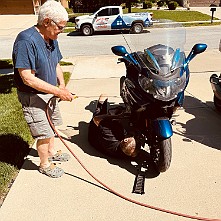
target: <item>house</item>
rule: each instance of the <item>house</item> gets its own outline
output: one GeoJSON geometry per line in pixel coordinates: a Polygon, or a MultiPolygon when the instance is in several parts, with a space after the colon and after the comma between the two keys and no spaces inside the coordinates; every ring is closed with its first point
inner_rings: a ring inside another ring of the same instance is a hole
{"type": "MultiPolygon", "coordinates": [[[[0,3],[0,15],[13,14],[38,14],[39,6],[40,6],[45,2],[48,0],[1,0],[0,3]]],[[[68,1],[66,0],[59,0],[64,7],[67,8],[68,8],[68,1]]]]}
{"type": "MultiPolygon", "coordinates": [[[[9,14],[38,14],[39,6],[41,6],[46,0],[0,0],[0,15],[9,14]]],[[[217,6],[221,6],[221,0],[176,0],[181,6],[186,7],[208,7],[212,4],[216,5],[217,6]]],[[[58,0],[56,1],[60,1],[62,5],[66,8],[68,8],[68,0],[58,0]]]]}
{"type": "Polygon", "coordinates": [[[176,0],[181,6],[186,7],[210,7],[212,5],[221,6],[221,0],[176,0]]]}

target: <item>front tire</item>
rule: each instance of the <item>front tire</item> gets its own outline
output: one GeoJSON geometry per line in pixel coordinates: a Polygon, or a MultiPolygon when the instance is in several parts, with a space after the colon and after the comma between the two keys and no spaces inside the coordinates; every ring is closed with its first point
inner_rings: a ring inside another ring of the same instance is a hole
{"type": "Polygon", "coordinates": [[[160,141],[154,144],[150,149],[150,154],[156,166],[156,169],[160,172],[165,172],[170,166],[172,155],[172,147],[171,138],[168,138],[168,139],[160,141]]]}
{"type": "Polygon", "coordinates": [[[143,24],[141,23],[134,23],[131,29],[131,33],[135,34],[139,34],[143,32],[143,24]]]}
{"type": "Polygon", "coordinates": [[[93,33],[93,28],[89,25],[83,25],[81,29],[81,33],[85,36],[91,36],[93,33]]]}

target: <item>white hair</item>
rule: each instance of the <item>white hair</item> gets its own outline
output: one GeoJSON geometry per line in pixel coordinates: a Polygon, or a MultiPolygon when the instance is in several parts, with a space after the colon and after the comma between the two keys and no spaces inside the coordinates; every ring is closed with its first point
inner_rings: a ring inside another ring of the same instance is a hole
{"type": "Polygon", "coordinates": [[[40,8],[38,16],[38,24],[41,25],[44,19],[48,18],[54,20],[55,22],[68,21],[68,14],[66,10],[61,4],[62,3],[53,0],[49,0],[45,2],[40,8]]]}

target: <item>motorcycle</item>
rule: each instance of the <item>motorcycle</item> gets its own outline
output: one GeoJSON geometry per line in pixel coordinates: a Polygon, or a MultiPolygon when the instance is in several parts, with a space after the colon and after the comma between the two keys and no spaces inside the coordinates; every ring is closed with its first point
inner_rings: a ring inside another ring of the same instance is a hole
{"type": "Polygon", "coordinates": [[[117,60],[124,63],[126,68],[126,76],[122,76],[120,82],[120,94],[125,106],[127,115],[130,114],[134,124],[141,132],[145,138],[145,142],[149,147],[150,155],[156,166],[157,172],[164,172],[170,167],[172,155],[172,145],[171,138],[173,134],[171,118],[175,110],[183,105],[184,97],[184,91],[188,84],[190,72],[188,66],[189,62],[197,55],[205,51],[208,45],[204,44],[195,44],[187,57],[184,52],[185,34],[185,30],[180,24],[169,21],[162,21],[157,27],[156,23],[150,33],[145,33],[137,35],[133,35],[129,34],[131,47],[125,37],[126,45],[113,46],[111,49],[114,54],[121,57],[117,60]],[[131,50],[130,54],[126,48],[127,47],[131,50]],[[153,42],[157,39],[157,43],[153,42]],[[135,49],[132,51],[132,46],[135,49]]]}
{"type": "Polygon", "coordinates": [[[218,76],[217,74],[213,74],[212,76],[211,74],[210,80],[210,84],[211,82],[212,89],[214,93],[213,99],[214,103],[214,105],[219,112],[221,112],[221,74],[218,76]]]}

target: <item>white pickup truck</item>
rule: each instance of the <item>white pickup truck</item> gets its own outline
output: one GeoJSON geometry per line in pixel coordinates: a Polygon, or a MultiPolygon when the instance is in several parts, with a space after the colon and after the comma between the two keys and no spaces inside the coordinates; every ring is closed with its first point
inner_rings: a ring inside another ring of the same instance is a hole
{"type": "Polygon", "coordinates": [[[152,13],[144,12],[146,13],[131,13],[123,14],[123,11],[121,6],[105,6],[107,7],[102,7],[97,11],[91,15],[85,15],[79,16],[75,18],[76,28],[79,32],[80,30],[82,34],[86,36],[92,35],[94,31],[103,31],[124,30],[131,30],[132,33],[136,33],[137,34],[143,32],[143,28],[152,25],[152,13]]]}

